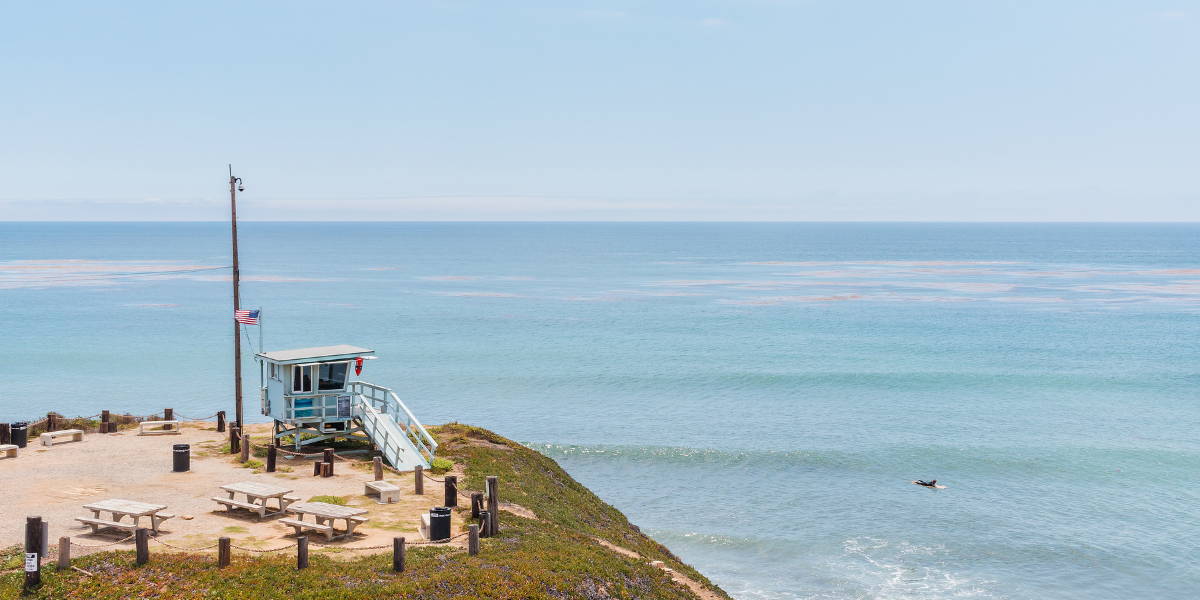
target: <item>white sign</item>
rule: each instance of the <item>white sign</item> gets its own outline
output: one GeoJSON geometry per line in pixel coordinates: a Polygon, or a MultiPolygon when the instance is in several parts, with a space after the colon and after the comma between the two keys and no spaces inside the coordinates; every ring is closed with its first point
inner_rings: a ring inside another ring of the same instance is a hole
{"type": "Polygon", "coordinates": [[[25,553],[25,566],[24,568],[25,572],[38,572],[38,553],[25,553]]]}

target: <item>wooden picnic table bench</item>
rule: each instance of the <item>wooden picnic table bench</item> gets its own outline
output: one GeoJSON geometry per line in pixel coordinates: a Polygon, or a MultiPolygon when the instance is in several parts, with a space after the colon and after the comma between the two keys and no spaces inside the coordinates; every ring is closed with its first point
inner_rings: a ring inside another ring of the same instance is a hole
{"type": "Polygon", "coordinates": [[[133,531],[141,527],[140,518],[150,516],[150,529],[157,535],[162,522],[176,515],[164,513],[165,505],[158,505],[122,499],[109,499],[83,506],[93,512],[93,518],[81,517],[74,519],[90,526],[93,533],[97,533],[100,527],[105,527],[133,531]],[[102,512],[107,512],[112,515],[112,519],[103,519],[99,517],[102,512]],[[131,521],[121,521],[126,517],[131,517],[131,521]]]}
{"type": "Polygon", "coordinates": [[[214,501],[225,506],[228,511],[237,508],[243,508],[256,513],[260,519],[270,515],[282,514],[290,504],[299,501],[299,497],[289,495],[294,491],[290,488],[257,482],[239,482],[221,486],[221,489],[228,493],[228,498],[212,497],[214,501]],[[268,512],[271,508],[267,504],[268,499],[276,499],[278,503],[278,509],[268,512]],[[234,498],[238,493],[247,497],[246,501],[241,501],[234,498]]]}
{"type": "Polygon", "coordinates": [[[282,519],[278,522],[294,527],[296,535],[301,535],[304,530],[311,530],[320,531],[326,535],[327,540],[331,541],[336,538],[352,536],[355,528],[369,519],[360,515],[367,513],[366,509],[344,506],[321,502],[301,502],[290,505],[286,510],[295,514],[295,518],[282,519]],[[338,519],[346,520],[346,528],[340,532],[336,529],[335,524],[338,519]],[[303,521],[306,514],[313,515],[315,522],[303,521]]]}

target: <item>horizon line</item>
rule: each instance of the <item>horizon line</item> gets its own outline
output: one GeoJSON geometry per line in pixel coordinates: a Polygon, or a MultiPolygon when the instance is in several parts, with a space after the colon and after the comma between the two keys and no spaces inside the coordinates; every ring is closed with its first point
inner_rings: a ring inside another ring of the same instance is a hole
{"type": "MultiPolygon", "coordinates": [[[[460,220],[437,219],[429,220],[409,220],[399,219],[389,220],[311,219],[289,220],[238,219],[238,223],[335,223],[358,224],[392,223],[503,224],[981,224],[1177,224],[1181,225],[1200,224],[1200,220],[984,220],[742,220],[511,220],[464,219],[460,220]]],[[[71,219],[49,220],[12,220],[0,219],[0,224],[40,224],[57,223],[100,224],[165,223],[228,224],[229,220],[199,220],[179,219],[157,220],[79,220],[71,219]]]]}

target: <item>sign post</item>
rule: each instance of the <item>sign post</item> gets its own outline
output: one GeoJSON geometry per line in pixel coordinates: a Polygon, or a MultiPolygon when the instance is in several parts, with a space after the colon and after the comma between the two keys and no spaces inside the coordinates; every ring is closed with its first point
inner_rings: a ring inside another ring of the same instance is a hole
{"type": "Polygon", "coordinates": [[[23,590],[26,594],[41,584],[40,569],[40,560],[39,551],[42,545],[42,537],[43,525],[41,516],[27,517],[25,539],[24,569],[25,573],[23,590]]]}

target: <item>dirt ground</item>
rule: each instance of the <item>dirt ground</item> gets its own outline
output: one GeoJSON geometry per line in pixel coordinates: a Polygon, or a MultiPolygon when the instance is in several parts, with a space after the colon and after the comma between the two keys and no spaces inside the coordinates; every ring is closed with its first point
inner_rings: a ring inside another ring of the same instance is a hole
{"type": "MultiPolygon", "coordinates": [[[[139,436],[136,429],[114,434],[86,434],[83,442],[61,442],[48,448],[33,439],[16,460],[0,458],[0,478],[7,490],[0,508],[0,547],[23,543],[25,517],[40,516],[49,523],[50,542],[68,535],[83,546],[112,542],[129,534],[118,530],[101,530],[97,535],[73,518],[92,516],[82,505],[113,497],[168,506],[165,511],[177,515],[163,524],[158,540],[181,548],[196,548],[215,544],[218,537],[230,537],[234,546],[267,549],[291,544],[294,530],[270,516],[260,521],[246,510],[227,511],[210,498],[227,496],[219,486],[242,481],[269,483],[289,487],[305,501],[316,495],[344,496],[348,505],[367,509],[369,521],[356,529],[355,537],[334,541],[330,547],[346,549],[385,545],[389,548],[372,552],[389,552],[392,538],[401,535],[412,541],[423,539],[419,534],[420,515],[443,502],[443,485],[425,480],[425,495],[414,494],[414,475],[385,472],[385,479],[401,487],[401,502],[383,505],[363,495],[365,481],[373,479],[370,461],[337,461],[333,478],[312,477],[312,458],[298,457],[288,459],[280,452],[277,473],[255,472],[220,451],[226,440],[213,423],[187,423],[180,434],[139,436]],[[172,444],[191,444],[191,471],[172,473],[172,444]]],[[[269,438],[268,425],[247,427],[253,441],[264,445],[269,438]]],[[[460,530],[459,515],[453,514],[452,533],[460,530]]],[[[324,543],[323,536],[310,534],[310,541],[324,543]]],[[[450,544],[465,546],[465,536],[450,544]]],[[[132,540],[115,547],[132,548],[132,540]]]]}

